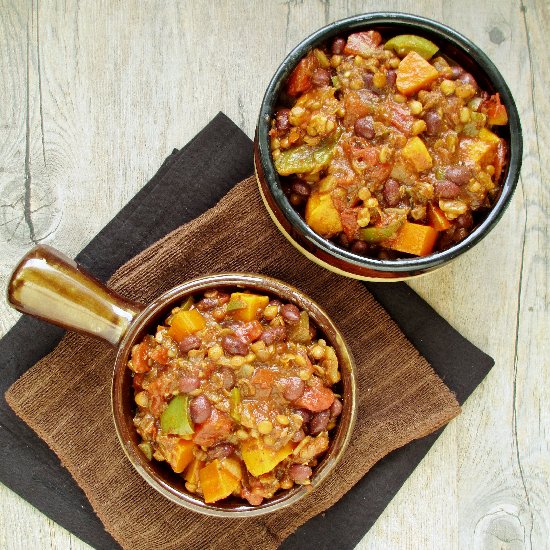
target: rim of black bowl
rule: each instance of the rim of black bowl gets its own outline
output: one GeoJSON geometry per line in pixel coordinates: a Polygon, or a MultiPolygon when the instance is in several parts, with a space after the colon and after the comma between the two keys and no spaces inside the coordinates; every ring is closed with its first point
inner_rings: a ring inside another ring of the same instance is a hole
{"type": "Polygon", "coordinates": [[[395,12],[374,12],[351,17],[331,23],[308,36],[289,53],[276,71],[267,88],[262,101],[257,130],[260,161],[272,196],[294,229],[305,237],[311,244],[343,261],[359,266],[365,266],[381,272],[404,272],[428,270],[446,263],[471,248],[490,232],[506,210],[518,182],[522,160],[523,143],[519,115],[512,95],[503,77],[488,56],[470,40],[451,28],[433,20],[411,14],[395,12]],[[422,257],[381,260],[358,255],[333,243],[314,232],[290,204],[282,189],[279,177],[273,166],[268,136],[272,115],[283,84],[301,58],[311,49],[342,33],[363,29],[367,27],[397,27],[439,38],[468,56],[485,74],[506,107],[509,119],[509,161],[500,196],[483,221],[463,240],[449,249],[422,257]]]}

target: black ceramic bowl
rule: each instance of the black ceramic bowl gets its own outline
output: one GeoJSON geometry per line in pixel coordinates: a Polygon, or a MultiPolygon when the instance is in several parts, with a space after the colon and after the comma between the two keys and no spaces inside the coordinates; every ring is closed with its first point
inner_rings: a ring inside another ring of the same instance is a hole
{"type": "Polygon", "coordinates": [[[522,135],[518,113],[511,93],[501,74],[483,51],[469,40],[449,27],[428,19],[412,15],[397,13],[372,13],[351,17],[331,24],[310,35],[289,53],[275,73],[268,86],[263,100],[257,125],[254,149],[256,173],[262,197],[272,219],[289,241],[310,259],[322,266],[343,275],[366,280],[393,280],[406,279],[441,267],[471,248],[490,232],[501,217],[509,203],[518,181],[522,159],[522,135]],[[271,119],[281,91],[288,77],[299,61],[313,48],[331,41],[335,37],[370,29],[378,30],[386,40],[398,34],[415,34],[428,38],[439,46],[440,52],[460,65],[474,76],[481,88],[492,94],[498,92],[508,112],[509,124],[501,128],[500,135],[505,138],[509,146],[508,166],[501,177],[502,187],[500,195],[492,208],[483,220],[465,239],[447,250],[422,257],[383,260],[365,257],[339,246],[315,233],[289,202],[284,193],[271,157],[269,134],[271,119]]]}

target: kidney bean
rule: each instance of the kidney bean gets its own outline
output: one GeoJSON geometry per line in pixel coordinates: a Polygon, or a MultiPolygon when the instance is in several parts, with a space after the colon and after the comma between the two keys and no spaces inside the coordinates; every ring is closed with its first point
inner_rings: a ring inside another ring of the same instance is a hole
{"type": "Polygon", "coordinates": [[[470,211],[466,212],[467,213],[462,214],[456,218],[456,222],[459,227],[467,229],[471,228],[473,225],[473,217],[470,211]]]}
{"type": "Polygon", "coordinates": [[[316,435],[325,430],[328,424],[331,414],[329,409],[323,411],[315,413],[309,424],[310,435],[316,435]]]}
{"type": "Polygon", "coordinates": [[[283,392],[283,397],[289,401],[295,400],[302,396],[305,388],[305,382],[298,377],[289,377],[281,381],[284,387],[283,392]]]}
{"type": "Polygon", "coordinates": [[[336,398],[335,398],[329,410],[330,410],[330,414],[331,418],[335,418],[339,416],[342,412],[343,406],[340,400],[336,398]]]}
{"type": "Polygon", "coordinates": [[[311,191],[311,190],[310,186],[306,183],[298,181],[297,181],[292,184],[292,191],[297,194],[301,196],[306,197],[310,195],[311,191]]]}
{"type": "Polygon", "coordinates": [[[346,45],[346,40],[340,37],[334,40],[332,44],[331,49],[332,53],[338,55],[342,54],[346,45]]]}
{"type": "Polygon", "coordinates": [[[220,443],[208,449],[207,454],[207,460],[211,461],[215,459],[222,459],[234,454],[236,449],[235,446],[229,443],[220,443]]]}
{"type": "Polygon", "coordinates": [[[246,355],[249,350],[249,344],[244,341],[236,336],[230,334],[224,336],[221,340],[221,345],[224,350],[229,353],[233,355],[246,355]]]}
{"type": "Polygon", "coordinates": [[[435,135],[441,132],[442,128],[442,118],[435,110],[430,110],[425,113],[424,120],[426,124],[426,133],[431,136],[435,135]]]}
{"type": "Polygon", "coordinates": [[[181,353],[186,353],[191,350],[199,349],[201,345],[201,340],[198,336],[194,335],[188,335],[183,337],[181,341],[177,344],[181,353]]]}
{"type": "Polygon", "coordinates": [[[445,171],[445,175],[448,180],[458,185],[463,185],[469,182],[471,175],[471,171],[468,167],[458,164],[451,166],[447,167],[445,171]]]}
{"type": "Polygon", "coordinates": [[[224,367],[219,371],[221,375],[223,383],[223,387],[227,390],[231,389],[235,386],[236,382],[236,378],[235,374],[232,369],[228,368],[229,367],[224,367]]]}
{"type": "Polygon", "coordinates": [[[212,412],[212,406],[210,402],[207,397],[203,395],[199,395],[192,399],[189,405],[189,410],[192,421],[199,424],[206,421],[210,416],[212,412]]]}
{"type": "Polygon", "coordinates": [[[303,423],[303,424],[307,424],[311,419],[313,414],[309,411],[305,409],[295,409],[292,414],[296,414],[302,417],[303,423]]]}
{"type": "Polygon", "coordinates": [[[282,131],[287,131],[290,127],[289,117],[290,111],[289,109],[281,109],[277,111],[276,118],[276,126],[277,130],[282,131]]]}
{"type": "Polygon", "coordinates": [[[275,327],[266,327],[261,334],[259,339],[265,342],[266,346],[277,342],[283,341],[286,337],[286,328],[283,326],[279,326],[275,327]]]}
{"type": "Polygon", "coordinates": [[[435,194],[441,198],[447,199],[451,199],[455,198],[459,195],[461,190],[459,186],[454,183],[450,181],[445,180],[436,182],[435,187],[435,194]]]}
{"type": "Polygon", "coordinates": [[[295,324],[299,322],[300,316],[300,310],[296,305],[292,304],[284,304],[281,309],[281,314],[284,320],[290,324],[295,324]]]}
{"type": "Polygon", "coordinates": [[[291,478],[296,482],[303,482],[310,478],[312,474],[312,470],[309,466],[300,464],[293,464],[289,469],[289,474],[291,478]]]}
{"type": "Polygon", "coordinates": [[[178,389],[183,393],[188,393],[194,391],[200,387],[200,380],[197,376],[189,375],[184,375],[179,379],[178,384],[178,389]]]}
{"type": "Polygon", "coordinates": [[[459,77],[458,79],[464,84],[468,84],[472,86],[477,90],[478,86],[476,81],[472,74],[464,71],[459,77]]]}
{"type": "Polygon", "coordinates": [[[374,125],[374,121],[372,116],[367,116],[357,119],[354,125],[354,130],[357,135],[364,138],[369,139],[373,139],[375,136],[374,125]]]}
{"type": "Polygon", "coordinates": [[[304,430],[300,429],[292,436],[291,441],[295,443],[297,443],[301,441],[305,438],[305,434],[304,430]]]}
{"type": "Polygon", "coordinates": [[[452,73],[452,77],[453,79],[457,79],[465,72],[463,68],[457,65],[451,67],[452,73]]]}
{"type": "Polygon", "coordinates": [[[207,311],[214,308],[218,306],[218,302],[217,298],[213,297],[205,297],[196,304],[196,308],[201,311],[207,311]]]}
{"type": "Polygon", "coordinates": [[[383,194],[384,198],[389,207],[394,207],[399,203],[400,199],[400,184],[396,179],[390,178],[384,183],[383,194]]]}
{"type": "Polygon", "coordinates": [[[355,240],[357,241],[354,241],[351,247],[351,251],[354,253],[358,254],[362,254],[366,253],[368,249],[368,245],[363,241],[359,240],[355,240]]]}
{"type": "Polygon", "coordinates": [[[311,79],[311,81],[314,86],[320,87],[325,86],[329,86],[331,82],[330,72],[325,69],[321,68],[314,69],[311,79]]]}
{"type": "Polygon", "coordinates": [[[391,69],[386,73],[386,85],[391,88],[395,87],[396,82],[397,74],[395,70],[391,69]]]}

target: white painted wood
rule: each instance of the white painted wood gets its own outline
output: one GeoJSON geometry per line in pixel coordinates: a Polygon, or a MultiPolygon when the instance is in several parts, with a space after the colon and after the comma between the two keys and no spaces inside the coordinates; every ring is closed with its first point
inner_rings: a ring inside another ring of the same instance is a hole
{"type": "MultiPolygon", "coordinates": [[[[392,9],[426,15],[454,27],[483,47],[505,76],[516,98],[524,129],[525,151],[521,185],[504,217],[490,237],[452,265],[410,284],[462,333],[496,359],[495,369],[465,405],[463,415],[452,423],[358,547],[362,550],[405,548],[541,549],[550,547],[550,461],[549,457],[550,387],[547,368],[549,315],[548,232],[549,193],[546,181],[550,168],[545,146],[550,142],[547,44],[550,10],[547,0],[485,2],[396,1],[322,0],[192,2],[123,0],[102,2],[0,0],[0,285],[4,286],[15,261],[36,241],[47,242],[74,256],[142,186],[174,147],[181,147],[221,109],[251,137],[264,88],[282,57],[302,38],[325,23],[361,12],[392,9]]],[[[89,548],[0,485],[0,549],[89,548]]],[[[0,302],[0,334],[4,334],[19,316],[0,302]]]]}

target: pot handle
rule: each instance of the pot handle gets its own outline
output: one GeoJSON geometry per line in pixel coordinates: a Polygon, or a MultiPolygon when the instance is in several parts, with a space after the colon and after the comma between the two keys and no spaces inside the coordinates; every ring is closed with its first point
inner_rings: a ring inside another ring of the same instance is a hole
{"type": "Polygon", "coordinates": [[[8,284],[7,297],[9,304],[20,312],[42,319],[70,330],[104,340],[115,346],[119,344],[133,320],[144,307],[127,300],[112,291],[88,273],[74,261],[50,246],[39,245],[26,254],[15,269],[8,284]]]}

